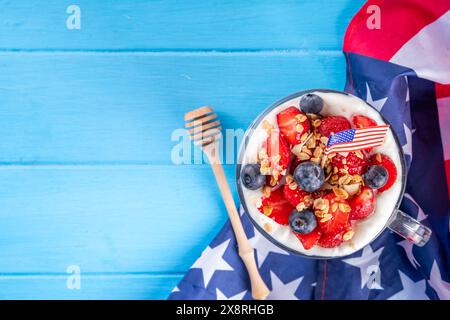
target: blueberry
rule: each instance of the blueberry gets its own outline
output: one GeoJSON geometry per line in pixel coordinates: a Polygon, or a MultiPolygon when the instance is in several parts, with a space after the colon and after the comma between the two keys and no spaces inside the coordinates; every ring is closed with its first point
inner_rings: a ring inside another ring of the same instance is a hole
{"type": "Polygon", "coordinates": [[[369,166],[366,172],[363,176],[364,181],[366,185],[373,189],[378,189],[382,187],[387,183],[389,176],[388,171],[383,166],[377,165],[373,165],[369,166]]]}
{"type": "Polygon", "coordinates": [[[289,217],[289,223],[293,231],[297,233],[303,234],[307,234],[313,231],[317,226],[317,221],[316,217],[314,213],[311,209],[305,209],[301,211],[294,210],[289,217]]]}
{"type": "Polygon", "coordinates": [[[261,187],[265,184],[266,180],[266,176],[260,174],[260,165],[258,164],[246,164],[243,168],[241,172],[241,180],[243,184],[246,188],[251,190],[255,190],[261,187]]]}
{"type": "Polygon", "coordinates": [[[309,93],[304,95],[303,95],[300,101],[300,108],[304,113],[308,113],[319,114],[323,107],[323,99],[319,96],[315,94],[309,93]]]}
{"type": "Polygon", "coordinates": [[[324,170],[317,164],[313,162],[303,162],[298,165],[295,170],[293,175],[296,182],[300,187],[302,189],[308,192],[313,192],[319,189],[323,184],[325,180],[324,170]]]}

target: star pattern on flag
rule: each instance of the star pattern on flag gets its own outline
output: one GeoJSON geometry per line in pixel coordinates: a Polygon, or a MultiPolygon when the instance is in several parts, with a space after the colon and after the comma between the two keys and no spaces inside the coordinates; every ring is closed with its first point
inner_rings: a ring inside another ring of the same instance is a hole
{"type": "Polygon", "coordinates": [[[403,272],[399,271],[399,274],[402,286],[403,289],[395,294],[388,299],[391,300],[429,300],[429,298],[426,294],[426,280],[420,280],[417,282],[412,281],[408,276],[406,276],[403,272]]]}
{"type": "Polygon", "coordinates": [[[370,92],[370,88],[367,82],[366,83],[367,94],[366,99],[367,103],[368,103],[374,107],[379,111],[382,109],[387,99],[387,97],[381,99],[375,100],[373,100],[371,90],[370,92]]]}
{"type": "Polygon", "coordinates": [[[408,199],[410,201],[416,206],[417,210],[417,215],[416,220],[420,222],[421,222],[426,219],[427,219],[428,215],[424,213],[423,209],[421,207],[413,198],[409,193],[405,193],[404,196],[404,198],[408,199]]]}
{"type": "Polygon", "coordinates": [[[379,272],[379,264],[380,266],[379,258],[384,248],[383,247],[374,252],[369,244],[363,250],[362,255],[359,257],[345,259],[342,261],[353,266],[359,268],[361,277],[361,288],[365,288],[363,287],[366,286],[370,289],[378,289],[382,290],[381,283],[378,283],[375,281],[371,283],[368,283],[373,275],[374,270],[378,270],[374,272],[379,272]]]}
{"type": "Polygon", "coordinates": [[[247,292],[247,290],[241,291],[243,292],[238,293],[235,295],[228,297],[223,293],[222,292],[220,289],[216,288],[217,301],[218,300],[242,300],[245,295],[247,292]]]}
{"type": "Polygon", "coordinates": [[[299,299],[295,294],[299,287],[303,279],[303,276],[297,279],[295,279],[285,284],[272,270],[270,273],[272,287],[271,285],[271,291],[268,296],[266,300],[297,300],[299,299]]]}
{"type": "Polygon", "coordinates": [[[441,271],[440,273],[439,267],[436,261],[434,261],[433,265],[432,265],[429,282],[430,286],[435,290],[440,300],[450,300],[450,283],[443,280],[441,276],[441,271]]]}
{"type": "Polygon", "coordinates": [[[230,239],[213,248],[209,246],[204,250],[202,254],[197,260],[192,267],[192,269],[198,268],[202,270],[203,277],[205,289],[207,287],[212,277],[215,272],[220,270],[227,271],[232,271],[233,269],[223,258],[225,251],[228,247],[230,239]]]}
{"type": "MultiPolygon", "coordinates": [[[[408,259],[413,267],[417,269],[417,268],[421,266],[414,255],[413,251],[414,247],[413,243],[407,240],[403,240],[397,244],[402,247],[404,250],[406,254],[408,259]]],[[[412,197],[409,193],[405,193],[404,196],[404,200],[402,201],[410,201],[414,206],[417,211],[417,213],[416,220],[420,222],[421,222],[427,218],[427,216],[424,212],[422,208],[420,206],[412,197]]]]}
{"type": "Polygon", "coordinates": [[[409,156],[412,157],[412,131],[408,128],[406,124],[405,123],[403,124],[406,141],[406,142],[402,147],[404,154],[409,156]]]}
{"type": "Polygon", "coordinates": [[[398,243],[404,250],[406,254],[408,259],[413,267],[417,269],[419,266],[420,268],[420,264],[416,259],[413,253],[414,244],[410,241],[405,239],[398,243]]]}
{"type": "Polygon", "coordinates": [[[179,290],[178,286],[174,286],[176,287],[172,290],[172,293],[179,292],[180,292],[180,288],[179,290]]]}
{"type": "Polygon", "coordinates": [[[254,236],[249,241],[251,245],[256,251],[257,261],[258,267],[261,267],[266,259],[270,253],[280,254],[285,255],[290,255],[286,251],[276,246],[271,242],[266,239],[261,233],[255,230],[254,236]]]}
{"type": "Polygon", "coordinates": [[[406,76],[405,75],[406,89],[405,102],[408,103],[410,102],[410,95],[408,81],[408,77],[406,76]]]}

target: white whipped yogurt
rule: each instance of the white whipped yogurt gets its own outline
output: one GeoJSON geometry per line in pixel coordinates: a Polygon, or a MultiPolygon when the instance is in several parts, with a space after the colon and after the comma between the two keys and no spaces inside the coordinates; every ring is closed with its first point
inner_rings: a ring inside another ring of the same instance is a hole
{"type": "MultiPolygon", "coordinates": [[[[375,212],[367,218],[358,221],[354,221],[353,225],[355,233],[352,239],[334,248],[324,248],[317,245],[308,250],[304,249],[300,241],[292,232],[289,226],[280,225],[260,212],[254,202],[263,195],[261,190],[252,191],[242,187],[243,195],[250,215],[263,230],[270,230],[270,236],[288,248],[307,255],[325,257],[336,257],[348,255],[359,250],[368,244],[382,231],[391,215],[402,192],[402,166],[399,151],[391,129],[390,129],[382,146],[375,148],[373,152],[379,152],[391,157],[397,169],[397,180],[392,187],[377,196],[375,212]]],[[[366,115],[381,125],[385,123],[377,111],[355,96],[336,93],[313,92],[324,100],[324,107],[321,113],[322,116],[337,115],[343,116],[349,119],[356,114],[366,115]]],[[[267,136],[261,122],[249,139],[242,161],[242,165],[257,162],[257,154],[267,136]]],[[[276,115],[282,110],[290,106],[299,106],[300,96],[282,104],[271,111],[264,119],[276,127],[276,115]]]]}

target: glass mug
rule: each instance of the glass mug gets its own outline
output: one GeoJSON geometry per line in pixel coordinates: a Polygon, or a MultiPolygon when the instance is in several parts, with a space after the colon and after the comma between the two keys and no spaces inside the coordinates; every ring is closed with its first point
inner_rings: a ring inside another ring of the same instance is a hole
{"type": "Polygon", "coordinates": [[[298,92],[288,96],[276,102],[261,113],[252,123],[245,133],[241,147],[239,152],[236,173],[238,194],[242,205],[245,212],[256,229],[271,242],[275,245],[289,252],[311,258],[338,258],[349,255],[357,251],[374,240],[387,228],[393,231],[402,237],[419,246],[424,246],[428,241],[432,233],[430,229],[400,210],[399,208],[404,192],[406,184],[406,168],[403,151],[395,132],[391,130],[397,148],[401,170],[401,174],[400,179],[401,189],[395,203],[395,207],[385,221],[384,227],[369,241],[359,248],[355,249],[354,251],[339,255],[314,255],[306,254],[278,241],[261,226],[249,212],[249,208],[244,195],[244,186],[242,185],[240,175],[249,142],[256,129],[272,110],[289,101],[300,97],[305,94],[313,92],[331,93],[354,98],[358,100],[376,112],[386,124],[390,124],[374,107],[359,98],[347,93],[339,91],[324,89],[312,89],[298,92]]]}

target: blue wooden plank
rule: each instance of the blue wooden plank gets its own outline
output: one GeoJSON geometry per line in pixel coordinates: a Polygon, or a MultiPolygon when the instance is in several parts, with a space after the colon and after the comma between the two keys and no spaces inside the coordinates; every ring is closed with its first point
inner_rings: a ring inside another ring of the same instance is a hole
{"type": "MultiPolygon", "coordinates": [[[[79,265],[84,272],[160,272],[172,271],[181,272],[186,271],[226,221],[227,216],[210,168],[206,165],[188,166],[82,166],[2,168],[0,172],[0,197],[2,204],[0,230],[0,274],[63,273],[69,265],[79,265]]],[[[225,170],[232,189],[235,195],[234,166],[226,166],[225,170]]]]}
{"type": "Polygon", "coordinates": [[[169,0],[165,1],[119,0],[102,1],[80,0],[75,2],[81,9],[81,30],[67,30],[66,25],[66,8],[74,2],[53,0],[42,1],[34,0],[0,1],[0,49],[43,50],[53,49],[64,50],[96,49],[111,50],[135,49],[140,50],[201,50],[207,49],[226,50],[245,49],[249,50],[272,49],[340,49],[344,31],[354,13],[362,6],[365,0],[335,0],[326,2],[313,0],[293,1],[254,0],[250,1],[183,1],[169,0]]]}
{"type": "Polygon", "coordinates": [[[0,163],[144,163],[165,164],[170,163],[171,150],[174,145],[170,138],[174,130],[183,126],[183,115],[187,110],[207,104],[212,105],[218,112],[225,128],[246,128],[255,116],[271,103],[288,94],[306,88],[320,87],[341,89],[344,83],[345,63],[342,53],[219,53],[155,54],[141,53],[135,54],[81,53],[69,54],[7,53],[0,54],[0,137],[0,163]]]}
{"type": "Polygon", "coordinates": [[[165,299],[171,291],[181,279],[181,275],[114,275],[85,275],[81,272],[80,283],[80,289],[68,289],[66,284],[67,280],[67,274],[55,275],[33,275],[11,276],[0,276],[0,299],[147,299],[165,299]]]}

